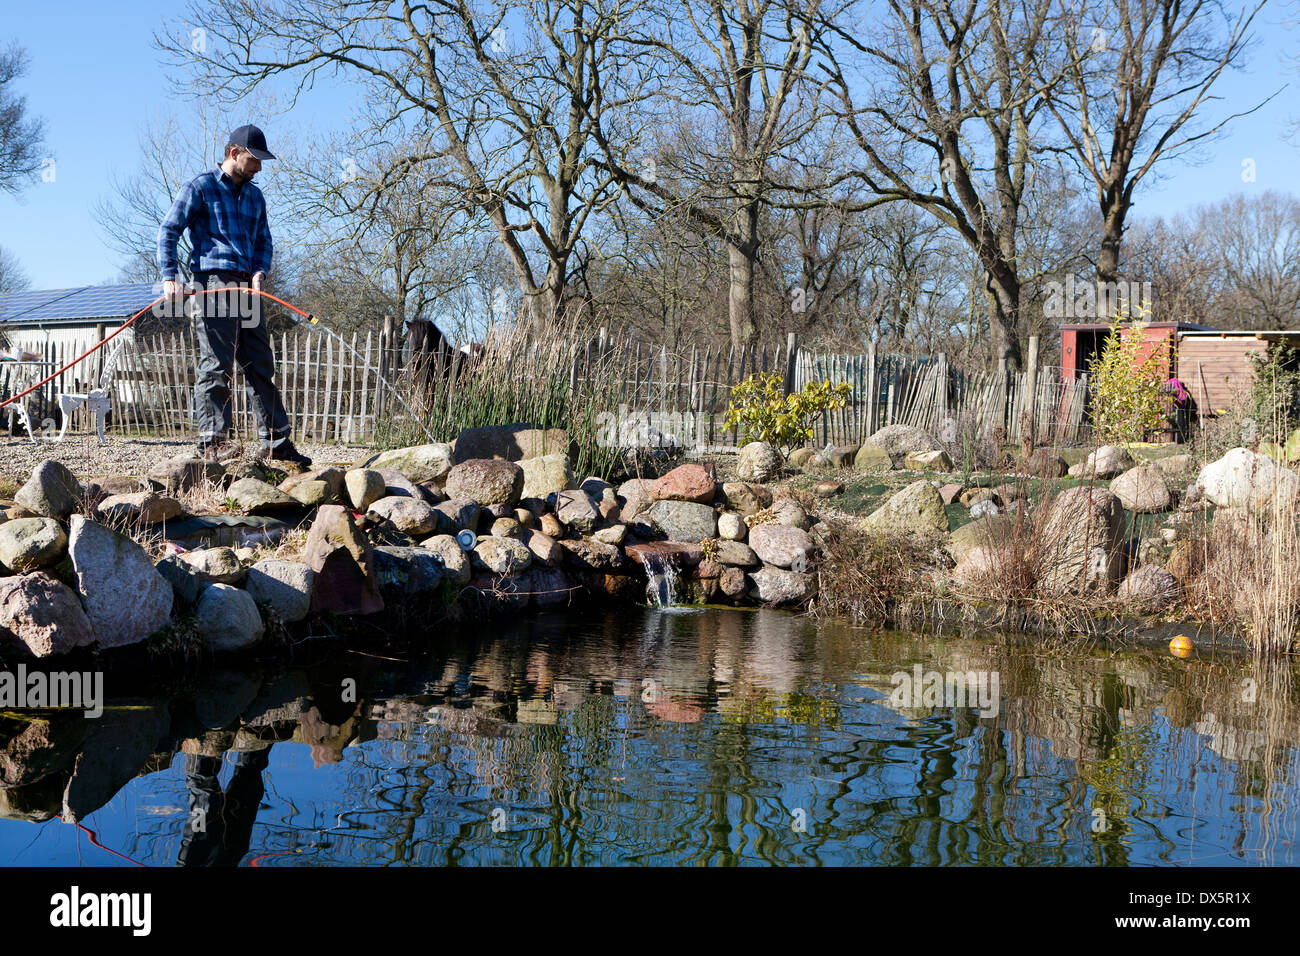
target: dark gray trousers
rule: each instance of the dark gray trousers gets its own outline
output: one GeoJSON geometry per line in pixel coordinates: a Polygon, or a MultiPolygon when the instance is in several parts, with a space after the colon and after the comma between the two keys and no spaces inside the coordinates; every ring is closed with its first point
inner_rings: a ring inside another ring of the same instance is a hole
{"type": "MultiPolygon", "coordinates": [[[[199,294],[194,297],[200,305],[195,312],[195,329],[199,352],[198,373],[195,396],[200,442],[219,442],[227,437],[232,421],[231,380],[234,363],[238,362],[252,395],[251,404],[257,425],[259,441],[265,446],[278,447],[290,437],[290,423],[274,378],[274,359],[259,297],[246,293],[199,294]]],[[[247,283],[249,276],[237,273],[195,273],[195,281],[205,288],[247,283]]]]}

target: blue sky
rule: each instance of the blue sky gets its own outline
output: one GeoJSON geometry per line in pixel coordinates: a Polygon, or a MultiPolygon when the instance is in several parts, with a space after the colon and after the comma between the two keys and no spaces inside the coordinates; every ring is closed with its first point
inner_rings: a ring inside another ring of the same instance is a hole
{"type": "MultiPolygon", "coordinates": [[[[153,33],[184,10],[180,3],[145,0],[111,4],[72,0],[57,4],[8,1],[0,24],[0,45],[15,39],[28,50],[30,68],[20,87],[32,112],[46,119],[49,150],[56,159],[53,182],[38,182],[16,199],[0,194],[0,243],[16,256],[38,289],[73,286],[113,279],[121,264],[90,214],[96,202],[109,196],[111,174],[130,174],[141,162],[138,134],[150,118],[182,113],[193,105],[169,92],[161,60],[152,43],[153,33]]],[[[1288,126],[1300,113],[1300,76],[1282,57],[1300,53],[1300,27],[1280,9],[1265,13],[1257,33],[1263,38],[1246,73],[1227,77],[1218,92],[1225,98],[1212,109],[1234,111],[1252,105],[1285,82],[1292,85],[1258,113],[1236,121],[1226,136],[1205,149],[1202,162],[1168,169],[1162,181],[1140,193],[1136,215],[1169,214],[1237,192],[1300,192],[1300,147],[1286,136],[1288,126]],[[1242,181],[1243,160],[1254,160],[1255,182],[1242,181]]],[[[293,113],[292,124],[302,129],[347,116],[354,91],[324,89],[293,113]]],[[[266,124],[271,147],[275,151],[275,126],[266,124]]]]}

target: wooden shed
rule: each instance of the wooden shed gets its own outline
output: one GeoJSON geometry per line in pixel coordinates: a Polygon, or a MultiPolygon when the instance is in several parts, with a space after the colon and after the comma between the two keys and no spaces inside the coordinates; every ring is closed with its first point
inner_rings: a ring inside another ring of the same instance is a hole
{"type": "Polygon", "coordinates": [[[1263,357],[1271,344],[1281,342],[1300,348],[1300,331],[1273,330],[1269,331],[1227,331],[1189,330],[1179,332],[1177,348],[1177,375],[1191,396],[1200,414],[1220,414],[1230,406],[1235,395],[1252,387],[1254,374],[1253,356],[1263,357]]]}
{"type": "MultiPolygon", "coordinates": [[[[1111,325],[1098,323],[1078,323],[1059,325],[1061,336],[1061,366],[1063,380],[1073,380],[1084,374],[1089,374],[1111,329],[1111,325]]],[[[1180,335],[1190,333],[1215,331],[1199,325],[1171,322],[1151,322],[1144,326],[1141,335],[1150,345],[1139,350],[1139,360],[1144,360],[1155,350],[1169,348],[1164,354],[1174,354],[1174,367],[1164,369],[1169,374],[1176,374],[1177,363],[1176,350],[1180,335]]],[[[1130,325],[1121,326],[1122,334],[1129,335],[1130,325]]]]}

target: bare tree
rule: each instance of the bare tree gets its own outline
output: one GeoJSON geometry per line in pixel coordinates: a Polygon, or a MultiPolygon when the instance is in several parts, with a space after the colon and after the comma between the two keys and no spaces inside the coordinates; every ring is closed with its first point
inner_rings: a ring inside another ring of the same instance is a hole
{"type": "Polygon", "coordinates": [[[1065,82],[1054,84],[1047,101],[1069,145],[1072,158],[1094,192],[1101,215],[1101,236],[1095,264],[1098,281],[1117,282],[1125,225],[1138,185],[1160,166],[1184,156],[1195,145],[1220,132],[1231,120],[1255,111],[1273,96],[1246,110],[1227,115],[1208,127],[1197,120],[1214,98],[1210,91],[1226,70],[1239,66],[1252,38],[1249,29],[1266,0],[1247,4],[1232,15],[1216,0],[1062,0],[1062,35],[1066,48],[1065,82]]]}
{"type": "Polygon", "coordinates": [[[588,219],[614,202],[613,179],[594,165],[590,137],[595,115],[606,105],[617,107],[638,95],[634,87],[624,87],[609,42],[635,6],[606,0],[548,0],[527,6],[500,2],[482,5],[463,0],[436,0],[432,3],[328,0],[300,0],[251,4],[241,0],[212,0],[191,5],[190,19],[214,38],[200,54],[166,36],[156,41],[182,64],[196,64],[195,87],[237,98],[279,76],[309,86],[320,73],[336,71],[364,85],[374,109],[371,135],[418,132],[437,148],[408,154],[400,161],[409,169],[447,156],[455,163],[461,200],[486,215],[510,259],[518,286],[537,318],[564,312],[570,261],[588,219]]]}
{"type": "Polygon", "coordinates": [[[7,248],[0,246],[0,293],[8,293],[25,291],[30,287],[31,281],[17,257],[7,248]]]}
{"type": "Polygon", "coordinates": [[[41,168],[44,161],[44,123],[40,118],[32,117],[27,111],[25,98],[16,93],[16,81],[27,72],[27,56],[25,50],[12,42],[9,47],[0,51],[0,190],[14,194],[30,181],[41,168]]]}
{"type": "Polygon", "coordinates": [[[824,66],[842,101],[844,123],[866,162],[854,173],[878,200],[912,202],[958,233],[979,256],[991,300],[996,353],[1010,368],[1021,365],[1019,326],[1021,302],[1018,243],[1023,205],[1035,163],[1051,148],[1041,129],[1046,91],[1055,77],[1042,78],[1041,69],[1051,60],[1052,0],[942,2],[938,0],[888,0],[888,17],[878,41],[859,39],[859,31],[846,24],[830,23],[824,66]],[[861,76],[871,77],[870,88],[864,91],[861,76]]]}

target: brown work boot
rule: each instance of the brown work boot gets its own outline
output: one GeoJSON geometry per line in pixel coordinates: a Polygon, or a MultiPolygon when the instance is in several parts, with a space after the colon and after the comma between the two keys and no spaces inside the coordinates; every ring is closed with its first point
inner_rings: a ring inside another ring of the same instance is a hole
{"type": "Polygon", "coordinates": [[[198,451],[200,457],[206,460],[222,463],[241,457],[241,449],[232,442],[221,440],[211,442],[199,442],[198,451]]]}
{"type": "Polygon", "coordinates": [[[270,448],[266,445],[262,445],[259,450],[260,455],[270,460],[294,464],[305,470],[311,468],[312,460],[297,450],[291,441],[286,439],[274,448],[270,448]]]}

